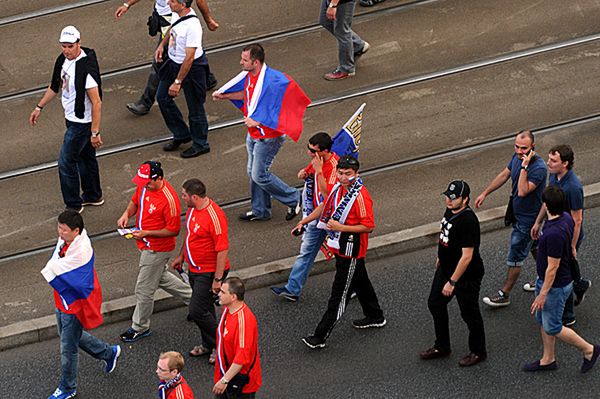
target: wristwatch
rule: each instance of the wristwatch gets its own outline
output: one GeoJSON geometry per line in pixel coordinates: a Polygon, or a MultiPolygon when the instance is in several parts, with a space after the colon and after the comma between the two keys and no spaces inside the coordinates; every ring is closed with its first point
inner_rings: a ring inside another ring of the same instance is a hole
{"type": "Polygon", "coordinates": [[[528,169],[528,165],[522,165],[521,168],[521,170],[527,171],[528,169]]]}
{"type": "Polygon", "coordinates": [[[174,80],[174,84],[179,85],[181,85],[182,82],[180,81],[182,80],[176,79],[174,80]]]}
{"type": "Polygon", "coordinates": [[[454,287],[456,285],[457,281],[452,279],[449,279],[449,284],[454,287]]]}
{"type": "Polygon", "coordinates": [[[98,137],[99,135],[100,137],[100,132],[98,131],[94,132],[93,130],[91,133],[91,137],[94,138],[98,137]]]}
{"type": "Polygon", "coordinates": [[[221,282],[225,279],[223,277],[219,278],[215,277],[214,280],[216,282],[221,282]]]}
{"type": "Polygon", "coordinates": [[[335,5],[331,3],[328,5],[328,8],[337,8],[337,5],[335,5]]]}
{"type": "Polygon", "coordinates": [[[226,385],[230,382],[229,381],[223,377],[220,381],[221,384],[226,385]]]}

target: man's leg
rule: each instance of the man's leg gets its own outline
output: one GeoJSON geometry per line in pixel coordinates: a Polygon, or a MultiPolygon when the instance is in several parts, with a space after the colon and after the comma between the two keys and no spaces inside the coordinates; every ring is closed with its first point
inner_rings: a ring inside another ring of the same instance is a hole
{"type": "Polygon", "coordinates": [[[176,104],[173,97],[169,96],[168,90],[172,82],[163,81],[161,80],[158,86],[157,95],[157,100],[165,123],[170,131],[173,135],[173,141],[182,142],[189,140],[191,136],[188,128],[179,109],[176,104]]]}
{"type": "Polygon", "coordinates": [[[307,226],[306,230],[303,235],[299,254],[296,259],[289,276],[288,281],[284,288],[293,295],[299,296],[311,270],[315,259],[323,243],[326,236],[326,230],[320,229],[311,224],[307,226]]]}
{"type": "MultiPolygon", "coordinates": [[[[252,181],[262,189],[265,193],[289,207],[295,207],[298,203],[300,196],[299,191],[283,182],[280,178],[271,172],[271,166],[285,139],[283,135],[275,138],[255,141],[253,152],[253,161],[251,175],[252,181]]],[[[264,214],[264,210],[257,209],[264,214]]]]}
{"type": "Polygon", "coordinates": [[[60,338],[61,360],[61,367],[62,371],[61,380],[58,388],[65,392],[70,392],[76,390],[77,382],[78,358],[78,348],[83,329],[75,315],[66,314],[57,309],[56,312],[57,324],[60,338]]]}
{"type": "Polygon", "coordinates": [[[80,154],[80,159],[78,165],[79,174],[81,179],[81,185],[83,193],[82,195],[83,201],[96,201],[102,198],[102,191],[100,181],[100,177],[99,168],[96,156],[96,149],[91,145],[91,141],[88,140],[86,144],[83,148],[80,154]]]}
{"type": "Polygon", "coordinates": [[[453,296],[448,297],[443,295],[442,292],[443,287],[447,281],[440,269],[438,268],[435,273],[432,284],[428,300],[428,307],[433,319],[436,338],[434,348],[442,352],[450,352],[451,350],[449,327],[449,320],[447,306],[453,296]]]}
{"type": "Polygon", "coordinates": [[[135,289],[136,305],[132,319],[132,328],[139,332],[148,330],[150,326],[150,318],[153,312],[154,299],[154,295],[157,289],[167,262],[169,258],[170,252],[157,252],[145,250],[141,252],[139,264],[139,270],[135,289]]]}
{"type": "Polygon", "coordinates": [[[385,318],[379,304],[377,296],[368,275],[365,264],[365,258],[356,259],[356,265],[354,275],[351,283],[350,290],[355,292],[360,303],[364,314],[368,319],[375,321],[380,321],[385,318]]]}
{"type": "Polygon", "coordinates": [[[515,222],[512,229],[510,248],[507,260],[507,264],[509,267],[506,280],[502,289],[503,292],[508,295],[510,293],[518,279],[524,262],[531,250],[533,245],[533,241],[530,235],[531,225],[515,222]]]}
{"type": "Polygon", "coordinates": [[[190,282],[193,287],[193,291],[189,307],[189,314],[200,330],[201,334],[203,347],[211,350],[216,348],[216,335],[217,323],[215,315],[212,291],[212,284],[214,273],[190,273],[190,282]]]}
{"type": "Polygon", "coordinates": [[[192,295],[192,289],[189,284],[186,283],[169,271],[166,265],[168,258],[164,261],[163,271],[159,283],[159,287],[165,291],[173,296],[181,299],[185,303],[183,304],[189,305],[192,295]]]}
{"type": "Polygon", "coordinates": [[[461,279],[455,288],[455,293],[460,310],[462,319],[465,321],[469,330],[469,346],[470,352],[481,357],[487,356],[485,334],[484,324],[479,307],[479,295],[481,280],[467,280],[461,279]]]}
{"type": "Polygon", "coordinates": [[[82,199],[80,193],[80,179],[78,167],[80,160],[80,155],[83,149],[89,142],[91,135],[90,124],[83,124],[66,121],[67,127],[65,134],[64,141],[58,159],[58,167],[61,189],[65,205],[69,208],[79,210],[82,205],[82,199]]]}
{"type": "Polygon", "coordinates": [[[79,347],[88,354],[93,357],[101,360],[110,361],[113,356],[112,348],[109,344],[104,341],[97,338],[86,331],[83,331],[79,343],[79,347]]]}
{"type": "Polygon", "coordinates": [[[346,3],[338,4],[336,15],[336,19],[334,22],[334,36],[336,37],[338,44],[338,51],[339,67],[341,71],[348,73],[355,73],[354,47],[354,43],[359,43],[360,47],[356,47],[358,51],[363,46],[363,40],[351,30],[354,10],[356,2],[353,0],[346,3]]]}
{"type": "Polygon", "coordinates": [[[201,65],[192,65],[192,68],[182,85],[189,113],[189,129],[193,142],[193,148],[197,151],[209,149],[208,138],[208,122],[204,106],[206,95],[206,67],[201,65]]]}
{"type": "Polygon", "coordinates": [[[250,183],[252,213],[255,217],[262,218],[271,218],[271,196],[256,183],[254,181],[252,177],[255,162],[257,162],[255,155],[256,147],[259,141],[254,139],[247,133],[246,141],[246,145],[248,157],[247,168],[247,173],[249,177],[250,183]]]}

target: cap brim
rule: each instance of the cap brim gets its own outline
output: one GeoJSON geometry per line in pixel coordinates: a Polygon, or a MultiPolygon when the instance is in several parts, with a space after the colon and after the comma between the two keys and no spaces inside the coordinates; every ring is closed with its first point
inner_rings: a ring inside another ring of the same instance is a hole
{"type": "Polygon", "coordinates": [[[149,182],[152,180],[149,178],[143,178],[136,174],[132,180],[133,183],[138,186],[144,186],[149,182]]]}

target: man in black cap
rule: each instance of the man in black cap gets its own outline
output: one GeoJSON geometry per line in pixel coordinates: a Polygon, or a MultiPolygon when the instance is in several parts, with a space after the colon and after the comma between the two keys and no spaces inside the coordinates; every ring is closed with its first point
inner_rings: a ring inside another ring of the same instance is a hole
{"type": "Polygon", "coordinates": [[[442,219],[435,273],[428,301],[428,306],[434,320],[436,339],[434,346],[420,353],[421,359],[427,360],[445,357],[451,354],[449,331],[449,324],[447,306],[454,295],[456,295],[462,317],[469,329],[469,345],[470,353],[460,360],[459,365],[463,367],[472,366],[485,360],[487,356],[483,321],[479,307],[479,294],[484,268],[479,252],[480,240],[480,228],[478,218],[469,206],[470,187],[462,180],[456,180],[451,182],[444,193],[447,208],[442,219]]]}

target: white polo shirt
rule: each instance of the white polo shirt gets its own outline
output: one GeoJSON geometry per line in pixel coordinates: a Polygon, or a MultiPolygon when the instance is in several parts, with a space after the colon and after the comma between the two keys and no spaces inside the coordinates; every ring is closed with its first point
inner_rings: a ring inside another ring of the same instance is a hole
{"type": "MultiPolygon", "coordinates": [[[[61,70],[62,88],[62,93],[61,98],[66,119],[73,122],[84,123],[88,123],[92,121],[92,104],[86,92],[85,95],[85,106],[84,117],[82,120],[75,115],[75,102],[76,98],[75,81],[75,76],[76,62],[82,58],[87,56],[82,49],[80,54],[76,59],[72,60],[65,59],[61,70]]],[[[86,78],[85,86],[85,90],[99,86],[89,73],[86,78]]]]}
{"type": "MultiPolygon", "coordinates": [[[[190,18],[176,25],[170,32],[168,52],[169,58],[177,64],[182,64],[185,58],[186,48],[192,47],[197,49],[196,50],[194,58],[195,60],[203,55],[202,42],[203,31],[200,22],[198,18],[190,18]]],[[[173,24],[181,17],[176,13],[172,13],[171,25],[173,24]]],[[[189,15],[196,15],[193,9],[190,9],[189,15]]]]}

